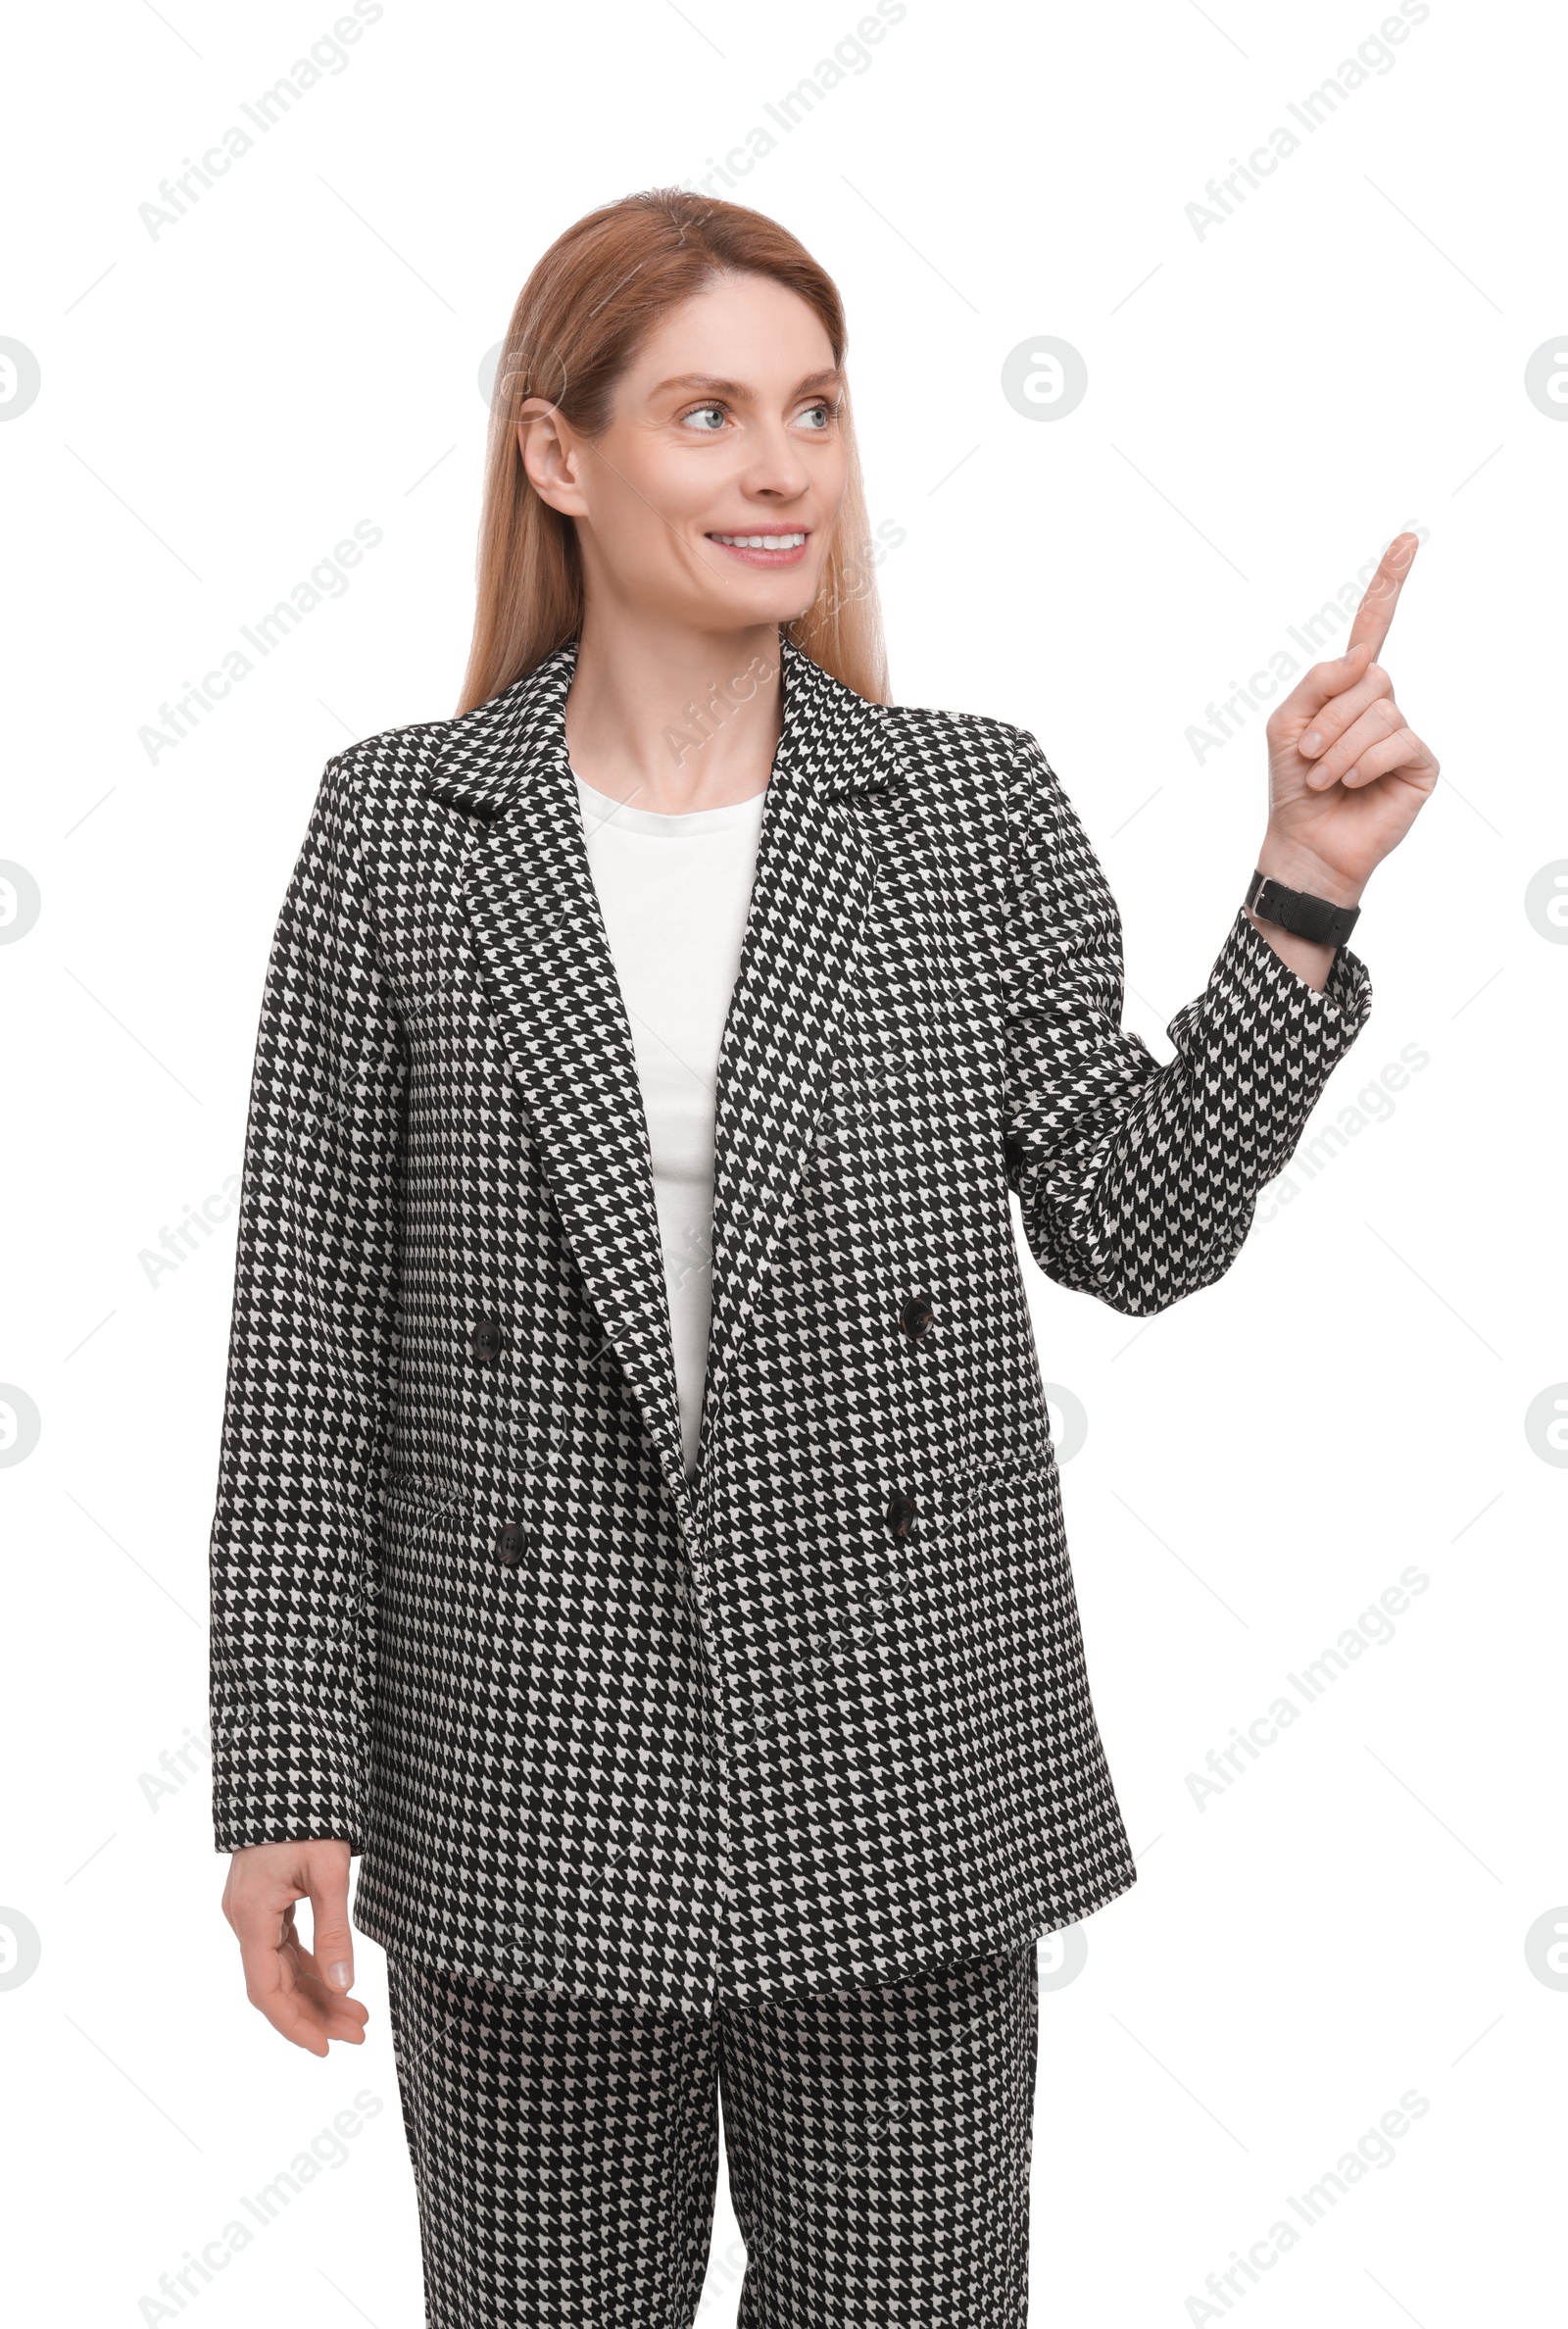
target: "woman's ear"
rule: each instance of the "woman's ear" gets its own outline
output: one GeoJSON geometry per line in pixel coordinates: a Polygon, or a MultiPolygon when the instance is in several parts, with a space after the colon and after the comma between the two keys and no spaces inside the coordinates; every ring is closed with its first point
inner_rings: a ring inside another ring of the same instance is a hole
{"type": "Polygon", "coordinates": [[[517,418],[517,440],[525,472],[538,497],[565,516],[587,515],[587,505],[576,479],[577,450],[558,409],[542,397],[525,399],[517,418]]]}

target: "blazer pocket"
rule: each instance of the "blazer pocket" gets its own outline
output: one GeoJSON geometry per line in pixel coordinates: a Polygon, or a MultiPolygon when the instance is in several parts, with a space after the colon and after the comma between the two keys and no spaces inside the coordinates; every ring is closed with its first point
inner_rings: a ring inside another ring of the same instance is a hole
{"type": "Polygon", "coordinates": [[[394,1551],[409,1552],[421,1548],[440,1522],[458,1520],[467,1509],[469,1500],[460,1491],[444,1492],[406,1478],[396,1477],[386,1480],[382,1491],[381,1531],[383,1542],[394,1551]]]}
{"type": "Polygon", "coordinates": [[[1055,1567],[1066,1564],[1065,1531],[1055,1449],[1048,1439],[940,1473],[915,1490],[916,1515],[910,1550],[918,1559],[922,1534],[928,1554],[941,1564],[955,1558],[976,1558],[1009,1566],[1043,1561],[1055,1567]]]}
{"type": "Polygon", "coordinates": [[[1011,1483],[1027,1483],[1056,1472],[1056,1459],[1053,1443],[1047,1439],[937,1473],[916,1493],[917,1505],[925,1503],[945,1512],[956,1511],[987,1498],[993,1491],[1004,1491],[1011,1483]]]}

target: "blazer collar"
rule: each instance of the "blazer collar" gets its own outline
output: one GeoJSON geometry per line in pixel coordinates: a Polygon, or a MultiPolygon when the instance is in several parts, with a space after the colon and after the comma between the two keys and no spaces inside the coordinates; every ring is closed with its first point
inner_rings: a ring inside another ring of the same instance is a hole
{"type": "MultiPolygon", "coordinates": [[[[541,767],[568,768],[564,713],[576,663],[578,641],[570,638],[495,698],[448,721],[427,784],[438,797],[482,818],[502,813],[541,767]]],[[[831,798],[877,786],[891,770],[892,755],[885,706],[870,701],[831,674],[780,633],[783,719],[774,772],[795,762],[809,764],[822,790],[831,798]]]]}
{"type": "Polygon", "coordinates": [[[700,1452],[695,1482],[685,1476],[665,1278],[647,1130],[629,1023],[597,900],[564,737],[564,710],[578,648],[569,640],[501,695],[449,722],[425,779],[433,794],[476,819],[461,885],[480,971],[575,1264],[648,1431],[663,1476],[686,1524],[705,1526],[715,1483],[710,1452],[724,1427],[732,1358],[766,1284],[767,1266],[828,1093],[843,999],[851,988],[873,888],[875,856],[858,810],[898,772],[886,707],[865,700],[782,637],[783,724],[768,785],[737,978],[726,1017],[716,1078],[710,1336],[700,1452]]]}

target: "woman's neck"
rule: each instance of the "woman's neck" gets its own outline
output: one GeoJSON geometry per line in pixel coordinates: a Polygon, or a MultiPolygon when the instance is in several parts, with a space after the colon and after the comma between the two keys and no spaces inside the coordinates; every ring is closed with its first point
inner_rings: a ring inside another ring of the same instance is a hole
{"type": "Polygon", "coordinates": [[[777,625],[768,623],[725,633],[696,633],[685,625],[616,620],[612,624],[595,623],[592,607],[583,626],[564,714],[567,748],[572,767],[586,784],[613,799],[667,814],[684,814],[751,799],[766,788],[781,730],[783,696],[777,625]]]}

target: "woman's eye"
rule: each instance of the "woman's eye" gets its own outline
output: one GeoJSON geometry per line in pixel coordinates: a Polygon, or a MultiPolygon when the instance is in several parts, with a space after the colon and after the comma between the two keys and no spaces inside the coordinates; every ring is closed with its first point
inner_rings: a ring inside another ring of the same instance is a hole
{"type": "Polygon", "coordinates": [[[807,416],[819,414],[822,418],[816,433],[827,426],[832,417],[832,408],[823,400],[819,400],[806,409],[807,416]]]}
{"type": "MultiPolygon", "coordinates": [[[[682,418],[684,422],[701,421],[704,415],[717,415],[720,426],[722,423],[723,408],[715,403],[693,409],[682,418]]],[[[714,429],[699,426],[697,433],[717,433],[714,429]]]]}

